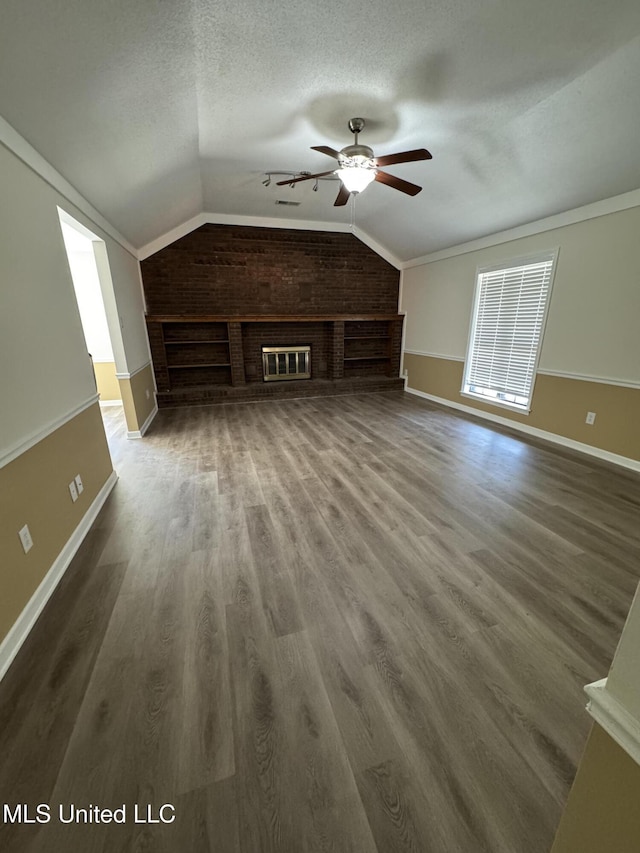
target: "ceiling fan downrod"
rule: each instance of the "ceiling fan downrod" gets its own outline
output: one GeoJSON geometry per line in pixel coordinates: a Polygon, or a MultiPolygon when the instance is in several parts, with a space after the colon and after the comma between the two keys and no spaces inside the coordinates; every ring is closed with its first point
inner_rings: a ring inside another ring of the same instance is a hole
{"type": "MultiPolygon", "coordinates": [[[[356,157],[360,162],[353,165],[365,166],[365,161],[373,161],[373,151],[369,146],[360,145],[358,141],[358,136],[365,127],[365,121],[363,118],[355,117],[349,120],[348,125],[349,129],[355,136],[355,141],[353,145],[346,146],[339,153],[344,161],[351,160],[356,157]]],[[[373,167],[373,162],[371,162],[371,167],[373,167]]]]}
{"type": "Polygon", "coordinates": [[[362,118],[354,117],[349,120],[348,125],[349,129],[355,136],[355,144],[358,145],[358,137],[359,133],[361,133],[365,126],[365,120],[362,118]]]}

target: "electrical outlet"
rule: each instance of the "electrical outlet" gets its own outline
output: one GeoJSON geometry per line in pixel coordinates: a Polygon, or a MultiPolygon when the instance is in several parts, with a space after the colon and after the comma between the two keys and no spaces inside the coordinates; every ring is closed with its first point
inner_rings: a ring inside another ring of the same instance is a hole
{"type": "Polygon", "coordinates": [[[150,391],[147,387],[146,392],[146,396],[147,400],[150,399],[150,391]]]}
{"type": "Polygon", "coordinates": [[[83,492],[84,488],[84,486],[80,475],[78,474],[75,478],[74,477],[76,486],[77,492],[78,496],[79,495],[83,492]]]}
{"type": "Polygon", "coordinates": [[[595,421],[596,416],[596,412],[587,412],[585,423],[589,425],[593,425],[595,421]]]}
{"type": "Polygon", "coordinates": [[[29,552],[33,545],[33,541],[27,524],[25,524],[18,532],[19,537],[25,554],[29,552]]]}
{"type": "Polygon", "coordinates": [[[403,377],[407,378],[408,376],[408,369],[404,369],[403,372],[403,377]]]}
{"type": "Polygon", "coordinates": [[[69,489],[72,501],[75,503],[78,498],[78,492],[76,486],[75,480],[72,480],[69,484],[69,489]]]}

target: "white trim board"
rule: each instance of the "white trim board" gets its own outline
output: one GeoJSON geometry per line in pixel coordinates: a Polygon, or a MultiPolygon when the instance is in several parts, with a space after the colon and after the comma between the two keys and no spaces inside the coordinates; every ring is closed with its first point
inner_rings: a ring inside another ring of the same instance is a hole
{"type": "Polygon", "coordinates": [[[430,253],[402,263],[402,270],[428,264],[531,236],[588,220],[640,206],[640,188],[626,193],[554,215],[510,229],[430,253]]]}
{"type": "Polygon", "coordinates": [[[362,242],[384,260],[400,272],[402,265],[402,261],[389,250],[373,238],[365,231],[354,224],[353,232],[354,236],[362,242]]]}
{"type": "Polygon", "coordinates": [[[640,460],[636,460],[617,454],[537,428],[491,413],[417,390],[407,385],[405,389],[407,392],[447,407],[453,408],[474,416],[500,424],[514,430],[540,438],[551,443],[572,449],[634,471],[640,472],[640,460]]]}
{"type": "Polygon", "coordinates": [[[18,618],[0,645],[0,680],[4,677],[12,662],[31,631],[44,607],[56,588],[118,479],[116,472],[112,472],[78,525],[18,618]]]}
{"type": "Polygon", "coordinates": [[[120,399],[115,399],[113,400],[100,400],[99,403],[101,409],[104,408],[114,407],[118,406],[122,407],[124,402],[120,399]]]}
{"type": "Polygon", "coordinates": [[[205,224],[233,225],[259,227],[301,230],[307,230],[348,233],[351,229],[349,223],[335,223],[306,220],[291,220],[274,217],[263,217],[206,212],[202,212],[143,246],[138,251],[138,258],[140,262],[205,224]]]}
{"type": "Polygon", "coordinates": [[[591,716],[636,763],[640,765],[640,723],[606,688],[607,678],[586,685],[584,689],[588,696],[587,711],[591,716]]]}
{"type": "Polygon", "coordinates": [[[464,362],[466,358],[456,356],[424,351],[409,349],[404,349],[403,354],[408,354],[428,357],[441,359],[446,360],[451,360],[455,361],[464,362]]]}
{"type": "Polygon", "coordinates": [[[262,217],[204,212],[195,216],[141,247],[137,254],[138,260],[142,261],[205,224],[232,225],[297,230],[308,230],[324,232],[350,233],[398,270],[402,268],[402,261],[363,230],[356,226],[352,228],[350,223],[285,219],[274,217],[262,217]]]}
{"type": "Polygon", "coordinates": [[[152,411],[145,421],[140,430],[131,431],[127,431],[127,439],[140,439],[144,436],[152,422],[158,412],[158,407],[157,401],[152,411]]]}
{"type": "MultiPolygon", "coordinates": [[[[630,380],[584,374],[580,374],[557,370],[538,368],[535,375],[545,375],[573,380],[591,382],[598,384],[604,384],[635,389],[640,389],[640,382],[630,380]]],[[[456,356],[407,348],[403,348],[403,353],[440,359],[464,362],[465,356],[456,356]]]]}
{"type": "Polygon", "coordinates": [[[4,119],[0,116],[0,142],[29,168],[100,229],[119,244],[134,257],[138,257],[136,250],[123,235],[118,232],[81,194],[4,119]]]}
{"type": "Polygon", "coordinates": [[[640,389],[640,382],[606,377],[602,377],[584,374],[571,373],[562,371],[538,368],[536,372],[538,374],[589,382],[612,385],[637,389],[640,389]]]}
{"type": "Polygon", "coordinates": [[[130,379],[134,376],[142,371],[146,368],[151,365],[151,361],[149,359],[141,366],[130,372],[121,372],[123,373],[116,372],[115,376],[118,379],[130,379]]]}
{"type": "Polygon", "coordinates": [[[70,421],[83,411],[89,408],[99,400],[99,396],[97,393],[75,407],[65,414],[55,419],[12,446],[0,454],[0,469],[27,451],[49,435],[70,421]]]}

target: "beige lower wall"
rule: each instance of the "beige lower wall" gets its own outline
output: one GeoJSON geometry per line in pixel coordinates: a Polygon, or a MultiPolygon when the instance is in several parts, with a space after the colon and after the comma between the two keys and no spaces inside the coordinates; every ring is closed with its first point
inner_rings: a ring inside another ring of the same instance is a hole
{"type": "Polygon", "coordinates": [[[108,401],[121,400],[122,398],[119,381],[116,376],[116,367],[114,362],[95,362],[93,366],[96,379],[97,390],[100,396],[101,401],[108,401]]]}
{"type": "Polygon", "coordinates": [[[598,724],[593,725],[556,837],[551,853],[638,853],[640,845],[640,767],[598,724]]]}
{"type": "Polygon", "coordinates": [[[99,407],[97,401],[0,470],[0,553],[2,557],[0,568],[0,641],[4,638],[23,610],[111,474],[112,466],[99,407]],[[25,523],[29,525],[34,544],[28,554],[24,554],[18,535],[19,531],[25,523]],[[68,485],[78,473],[82,478],[84,490],[75,503],[71,500],[68,485]]]}
{"type": "Polygon", "coordinates": [[[150,363],[128,379],[119,379],[122,400],[128,431],[133,432],[139,432],[155,408],[154,381],[152,367],[150,363]]]}
{"type": "Polygon", "coordinates": [[[640,435],[636,426],[640,421],[640,389],[542,374],[537,375],[530,414],[526,415],[479,401],[461,394],[464,362],[456,360],[405,353],[403,359],[403,369],[408,370],[408,386],[413,389],[505,418],[635,460],[640,460],[640,435]],[[586,425],[585,418],[588,411],[596,412],[596,420],[593,426],[586,425]]]}

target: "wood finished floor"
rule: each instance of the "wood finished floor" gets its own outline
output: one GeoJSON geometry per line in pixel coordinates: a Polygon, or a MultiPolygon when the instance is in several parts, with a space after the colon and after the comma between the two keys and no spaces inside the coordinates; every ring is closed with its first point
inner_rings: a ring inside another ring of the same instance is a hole
{"type": "Polygon", "coordinates": [[[286,853],[395,853],[548,853],[589,727],[582,685],[606,675],[638,580],[640,477],[548,446],[539,446],[401,393],[160,411],[145,441],[127,441],[120,410],[104,411],[119,482],[0,689],[0,803],[68,805],[174,804],[177,818],[171,826],[121,825],[0,825],[0,850],[17,852],[286,853]]]}

